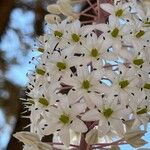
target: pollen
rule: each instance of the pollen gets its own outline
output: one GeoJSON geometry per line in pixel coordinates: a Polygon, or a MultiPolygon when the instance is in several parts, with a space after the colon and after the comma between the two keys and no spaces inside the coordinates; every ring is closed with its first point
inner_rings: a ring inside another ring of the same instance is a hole
{"type": "Polygon", "coordinates": [[[142,59],[136,59],[132,62],[136,65],[139,66],[143,64],[144,62],[144,60],[142,59]]]}
{"type": "Polygon", "coordinates": [[[112,37],[116,38],[117,37],[119,33],[119,29],[117,28],[113,29],[113,31],[111,33],[112,37]]]}
{"type": "Polygon", "coordinates": [[[70,35],[72,36],[72,40],[75,42],[79,42],[80,40],[80,35],[78,35],[74,33],[75,34],[70,35]]]}
{"type": "Polygon", "coordinates": [[[121,88],[123,89],[129,85],[129,81],[127,80],[123,80],[119,82],[120,89],[121,88]]]}
{"type": "Polygon", "coordinates": [[[54,31],[54,33],[55,37],[60,38],[63,36],[63,33],[59,31],[54,31]]]}
{"type": "Polygon", "coordinates": [[[68,124],[70,120],[68,115],[64,114],[62,114],[59,119],[63,124],[68,124]]]}
{"type": "Polygon", "coordinates": [[[57,66],[59,70],[65,70],[66,68],[66,63],[62,62],[57,62],[56,66],[57,66]]]}
{"type": "Polygon", "coordinates": [[[36,71],[36,73],[43,76],[45,74],[45,70],[37,68],[36,71]]]}
{"type": "Polygon", "coordinates": [[[112,115],[113,111],[111,108],[108,108],[103,110],[103,115],[107,118],[108,118],[112,115]]]}
{"type": "Polygon", "coordinates": [[[115,14],[117,17],[121,17],[123,15],[123,11],[124,10],[121,9],[117,10],[115,14]]]}
{"type": "Polygon", "coordinates": [[[149,83],[145,83],[144,86],[144,88],[150,90],[150,84],[149,83]]]}
{"type": "Polygon", "coordinates": [[[147,108],[146,107],[142,109],[140,108],[136,108],[138,109],[136,113],[138,114],[136,115],[139,115],[147,113],[147,108]]]}
{"type": "Polygon", "coordinates": [[[88,90],[91,86],[90,82],[88,80],[84,80],[82,83],[82,89],[88,90]]]}
{"type": "Polygon", "coordinates": [[[141,30],[136,34],[137,39],[138,38],[142,37],[145,33],[145,31],[141,30]]]}
{"type": "Polygon", "coordinates": [[[95,48],[94,47],[91,51],[90,56],[95,57],[95,58],[99,56],[98,50],[95,48]]]}
{"type": "Polygon", "coordinates": [[[39,99],[39,103],[40,103],[44,106],[48,106],[49,104],[48,100],[46,98],[42,97],[40,98],[39,99]]]}

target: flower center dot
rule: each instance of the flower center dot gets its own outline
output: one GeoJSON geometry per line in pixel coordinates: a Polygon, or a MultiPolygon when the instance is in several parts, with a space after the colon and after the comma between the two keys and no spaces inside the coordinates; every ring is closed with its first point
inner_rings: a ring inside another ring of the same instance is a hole
{"type": "Polygon", "coordinates": [[[54,31],[55,38],[56,37],[61,38],[63,35],[63,33],[59,31],[54,31]]]}
{"type": "Polygon", "coordinates": [[[137,115],[139,115],[147,113],[147,108],[142,108],[144,109],[138,108],[137,107],[138,111],[137,112],[136,111],[137,115]]]}
{"type": "Polygon", "coordinates": [[[136,34],[137,39],[138,38],[142,37],[145,33],[145,31],[141,30],[136,34]]]}
{"type": "Polygon", "coordinates": [[[40,98],[39,99],[39,103],[40,103],[45,106],[48,106],[49,104],[48,100],[46,98],[42,97],[40,98]]]}
{"type": "Polygon", "coordinates": [[[74,33],[73,35],[72,33],[72,39],[75,43],[76,42],[80,41],[80,36],[74,33]]]}
{"type": "Polygon", "coordinates": [[[45,70],[37,68],[36,71],[36,73],[40,75],[44,75],[45,74],[45,70]]]}
{"type": "Polygon", "coordinates": [[[57,66],[59,70],[65,70],[66,68],[66,64],[63,62],[57,62],[56,66],[57,66]]]}
{"type": "Polygon", "coordinates": [[[82,83],[82,88],[86,90],[88,90],[91,86],[90,82],[88,80],[84,80],[82,83]]]}
{"type": "Polygon", "coordinates": [[[124,10],[121,9],[117,10],[115,14],[117,17],[121,17],[123,15],[123,11],[124,10]]]}
{"type": "Polygon", "coordinates": [[[150,25],[150,22],[148,21],[146,21],[145,24],[150,25]]]}
{"type": "Polygon", "coordinates": [[[115,28],[111,33],[111,34],[115,39],[117,37],[119,33],[119,29],[117,28],[115,28]]]}
{"type": "Polygon", "coordinates": [[[150,90],[150,84],[149,83],[145,83],[144,86],[144,88],[150,90]]]}
{"type": "Polygon", "coordinates": [[[97,49],[95,48],[94,47],[91,51],[91,52],[90,56],[95,57],[97,57],[99,54],[97,49]]]}
{"type": "Polygon", "coordinates": [[[43,53],[44,52],[44,48],[38,48],[38,51],[43,53]]]}
{"type": "Polygon", "coordinates": [[[62,123],[66,124],[69,123],[69,116],[64,114],[62,115],[61,115],[59,119],[62,123]]]}
{"type": "Polygon", "coordinates": [[[133,62],[134,64],[138,66],[143,64],[144,62],[144,60],[142,59],[135,59],[133,62]]]}
{"type": "Polygon", "coordinates": [[[122,80],[124,81],[120,81],[119,84],[120,88],[122,88],[122,89],[128,86],[129,85],[129,81],[127,80],[122,80]]]}
{"type": "Polygon", "coordinates": [[[108,108],[103,110],[103,115],[107,118],[108,118],[112,115],[113,111],[111,108],[108,108]]]}

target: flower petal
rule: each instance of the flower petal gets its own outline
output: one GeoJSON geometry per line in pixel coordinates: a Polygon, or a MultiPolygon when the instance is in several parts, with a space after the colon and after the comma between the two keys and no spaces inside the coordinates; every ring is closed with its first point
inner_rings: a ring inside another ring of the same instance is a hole
{"type": "Polygon", "coordinates": [[[83,119],[81,120],[88,121],[94,121],[99,120],[99,111],[98,113],[97,109],[94,109],[90,110],[84,114],[81,118],[83,119]]]}
{"type": "Polygon", "coordinates": [[[67,146],[68,148],[70,144],[70,132],[68,126],[65,126],[60,130],[59,135],[61,140],[63,144],[67,146]]]}
{"type": "Polygon", "coordinates": [[[72,129],[73,130],[77,132],[82,133],[87,131],[87,128],[83,121],[79,120],[81,119],[76,118],[76,120],[75,118],[70,126],[72,129]]]}

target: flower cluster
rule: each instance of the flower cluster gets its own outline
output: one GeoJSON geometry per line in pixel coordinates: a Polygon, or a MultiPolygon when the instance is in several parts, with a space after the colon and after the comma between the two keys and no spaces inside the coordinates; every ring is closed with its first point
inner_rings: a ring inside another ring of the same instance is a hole
{"type": "MultiPolygon", "coordinates": [[[[150,42],[150,2],[145,0],[136,2],[136,0],[130,0],[129,2],[123,1],[114,2],[114,4],[104,3],[100,5],[102,9],[110,14],[107,23],[88,25],[82,25],[78,19],[73,20],[68,18],[62,21],[58,20],[55,15],[55,21],[48,25],[49,29],[45,35],[40,37],[37,50],[41,53],[39,57],[33,59],[39,62],[34,71],[27,74],[30,80],[28,87],[27,95],[29,98],[27,99],[26,106],[31,113],[29,117],[31,122],[30,129],[32,133],[37,133],[41,139],[44,136],[54,134],[54,141],[62,142],[66,147],[73,146],[74,143],[81,144],[82,140],[84,134],[87,144],[91,136],[95,136],[95,140],[90,144],[93,150],[98,142],[113,142],[114,138],[123,139],[128,132],[141,130],[140,126],[143,125],[146,131],[149,120],[150,102],[150,42]],[[81,137],[81,142],[79,142],[81,137]]],[[[56,14],[61,12],[57,4],[56,14]]],[[[105,144],[104,147],[109,145],[105,144]]],[[[59,3],[61,6],[65,6],[59,3]]]]}

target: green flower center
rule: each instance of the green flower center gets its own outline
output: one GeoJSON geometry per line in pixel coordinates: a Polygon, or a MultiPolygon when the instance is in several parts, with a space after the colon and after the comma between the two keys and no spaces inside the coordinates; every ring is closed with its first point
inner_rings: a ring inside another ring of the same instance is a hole
{"type": "Polygon", "coordinates": [[[97,58],[95,57],[99,56],[98,50],[95,48],[94,47],[91,51],[90,56],[97,58]]]}
{"type": "Polygon", "coordinates": [[[80,35],[78,35],[74,33],[73,35],[72,33],[72,40],[75,42],[79,42],[80,40],[80,35]]]}
{"type": "Polygon", "coordinates": [[[48,106],[49,104],[48,100],[46,98],[42,97],[40,98],[39,99],[39,103],[40,103],[45,106],[48,106]]]}
{"type": "Polygon", "coordinates": [[[139,115],[147,113],[147,108],[146,107],[142,109],[141,108],[137,108],[137,113],[136,111],[137,115],[139,115]]]}
{"type": "Polygon", "coordinates": [[[141,30],[136,34],[137,39],[138,38],[142,37],[145,33],[145,31],[141,30]]]}
{"type": "Polygon", "coordinates": [[[111,33],[111,34],[115,39],[117,37],[119,33],[119,29],[117,28],[115,28],[111,33]]]}
{"type": "Polygon", "coordinates": [[[108,108],[103,110],[103,115],[107,118],[108,118],[112,115],[113,111],[111,108],[108,108]]]}
{"type": "Polygon", "coordinates": [[[88,90],[91,86],[90,82],[88,80],[84,80],[82,83],[82,87],[81,85],[82,89],[88,90]]]}
{"type": "Polygon", "coordinates": [[[45,70],[37,68],[36,71],[36,73],[43,76],[45,74],[45,70]]]}
{"type": "Polygon", "coordinates": [[[38,51],[43,53],[44,51],[44,49],[42,48],[38,48],[38,51]]]}
{"type": "Polygon", "coordinates": [[[57,66],[59,70],[65,70],[66,68],[66,63],[62,62],[57,62],[56,66],[57,66]]]}
{"type": "Polygon", "coordinates": [[[54,31],[55,38],[56,37],[61,38],[63,35],[63,33],[59,31],[54,31]]]}
{"type": "Polygon", "coordinates": [[[145,83],[144,86],[144,88],[150,90],[150,84],[149,83],[145,83]]]}
{"type": "Polygon", "coordinates": [[[144,60],[142,59],[136,59],[132,61],[134,62],[133,63],[138,66],[143,64],[144,62],[144,60]]]}
{"type": "Polygon", "coordinates": [[[64,114],[60,116],[59,120],[64,124],[68,124],[70,119],[69,120],[69,116],[64,114]]]}
{"type": "Polygon", "coordinates": [[[129,85],[129,81],[127,80],[123,80],[119,82],[120,89],[121,87],[122,89],[128,86],[129,85]]]}
{"type": "Polygon", "coordinates": [[[117,17],[121,17],[123,15],[123,11],[124,10],[121,9],[117,10],[115,14],[117,17]]]}
{"type": "Polygon", "coordinates": [[[150,22],[148,21],[145,22],[146,25],[150,25],[150,22]]]}

